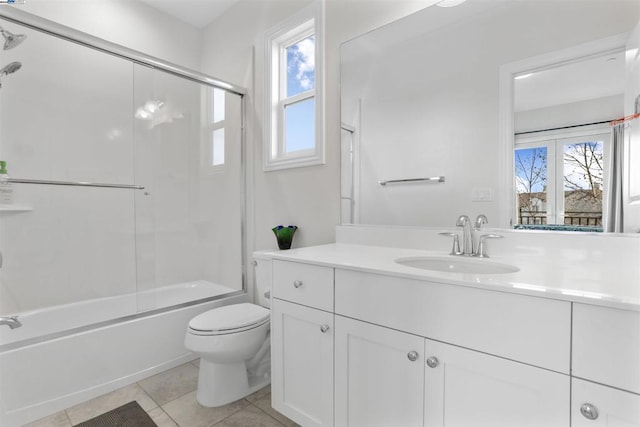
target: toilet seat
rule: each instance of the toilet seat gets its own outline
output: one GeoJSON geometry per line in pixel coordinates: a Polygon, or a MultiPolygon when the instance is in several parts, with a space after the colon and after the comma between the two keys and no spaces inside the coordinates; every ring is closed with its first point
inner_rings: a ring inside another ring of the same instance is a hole
{"type": "Polygon", "coordinates": [[[270,315],[270,311],[263,307],[249,303],[240,303],[216,308],[203,313],[195,317],[190,321],[188,326],[189,332],[198,335],[219,335],[236,333],[252,329],[263,325],[269,321],[270,315]]]}

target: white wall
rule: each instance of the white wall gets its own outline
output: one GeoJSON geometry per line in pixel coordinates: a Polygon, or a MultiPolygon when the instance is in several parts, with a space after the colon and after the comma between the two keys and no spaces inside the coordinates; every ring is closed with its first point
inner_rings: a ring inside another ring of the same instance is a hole
{"type": "Polygon", "coordinates": [[[607,97],[537,109],[517,112],[514,115],[514,127],[516,133],[561,127],[572,124],[583,124],[609,120],[618,118],[624,116],[624,95],[620,94],[607,97]]]}

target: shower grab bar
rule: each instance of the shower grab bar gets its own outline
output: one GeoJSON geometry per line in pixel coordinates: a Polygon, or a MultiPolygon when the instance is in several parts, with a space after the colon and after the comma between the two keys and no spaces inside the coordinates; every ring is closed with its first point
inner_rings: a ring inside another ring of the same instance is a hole
{"type": "Polygon", "coordinates": [[[384,186],[388,184],[397,183],[415,182],[422,181],[440,182],[439,183],[445,182],[445,177],[443,176],[435,176],[433,177],[420,178],[402,179],[390,180],[382,181],[378,181],[378,185],[384,186]]]}
{"type": "Polygon", "coordinates": [[[62,181],[42,180],[26,179],[12,178],[8,178],[8,182],[14,183],[29,184],[55,185],[68,186],[98,187],[107,188],[116,188],[129,189],[142,190],[146,187],[139,185],[118,184],[98,183],[75,181],[62,181]]]}

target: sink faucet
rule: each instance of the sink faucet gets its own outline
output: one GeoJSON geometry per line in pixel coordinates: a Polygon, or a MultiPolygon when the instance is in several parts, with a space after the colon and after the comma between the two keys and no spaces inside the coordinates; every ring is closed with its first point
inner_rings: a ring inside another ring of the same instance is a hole
{"type": "Polygon", "coordinates": [[[18,320],[18,316],[13,316],[9,317],[0,317],[0,325],[7,325],[12,329],[14,329],[22,326],[22,323],[18,320]]]}
{"type": "Polygon", "coordinates": [[[439,233],[440,235],[453,237],[453,247],[449,255],[455,255],[470,256],[482,258],[486,258],[490,257],[486,253],[485,240],[490,239],[504,238],[502,235],[492,234],[482,234],[482,227],[489,222],[485,214],[481,214],[477,216],[473,227],[470,218],[466,215],[460,215],[456,222],[456,226],[463,228],[462,240],[459,244],[459,237],[457,233],[447,232],[439,233]]]}
{"type": "Polygon", "coordinates": [[[471,222],[470,218],[466,215],[462,215],[458,217],[456,222],[456,226],[463,227],[463,235],[462,239],[461,248],[462,255],[469,256],[473,255],[474,250],[473,243],[471,227],[471,222]]]}

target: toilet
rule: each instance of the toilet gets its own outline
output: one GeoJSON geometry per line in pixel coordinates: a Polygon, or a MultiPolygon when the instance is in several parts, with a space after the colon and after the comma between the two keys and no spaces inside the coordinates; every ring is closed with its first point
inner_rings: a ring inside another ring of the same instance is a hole
{"type": "Polygon", "coordinates": [[[259,305],[248,303],[235,304],[212,309],[195,317],[189,322],[185,339],[185,347],[200,356],[200,365],[196,398],[200,404],[207,407],[218,407],[245,397],[270,383],[270,315],[271,259],[256,252],[254,259],[257,299],[259,305]]]}

